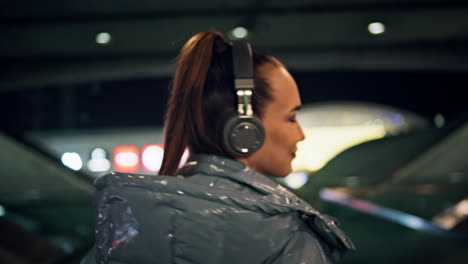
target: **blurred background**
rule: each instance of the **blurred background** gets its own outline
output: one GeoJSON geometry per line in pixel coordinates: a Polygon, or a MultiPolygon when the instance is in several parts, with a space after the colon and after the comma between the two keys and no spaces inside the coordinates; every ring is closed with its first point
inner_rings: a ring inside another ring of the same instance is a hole
{"type": "Polygon", "coordinates": [[[304,107],[299,116],[307,138],[300,146],[293,173],[281,182],[319,210],[338,218],[342,227],[353,239],[358,249],[347,257],[343,263],[467,263],[468,255],[468,106],[466,92],[468,85],[468,2],[451,0],[311,0],[268,1],[248,0],[157,1],[137,0],[64,1],[45,0],[41,1],[1,1],[0,6],[0,101],[0,263],[77,263],[93,243],[94,216],[92,197],[94,179],[110,171],[158,174],[163,151],[161,137],[167,97],[174,68],[173,60],[187,39],[199,31],[214,29],[224,33],[232,39],[249,39],[255,49],[274,55],[286,65],[298,83],[304,107]]]}

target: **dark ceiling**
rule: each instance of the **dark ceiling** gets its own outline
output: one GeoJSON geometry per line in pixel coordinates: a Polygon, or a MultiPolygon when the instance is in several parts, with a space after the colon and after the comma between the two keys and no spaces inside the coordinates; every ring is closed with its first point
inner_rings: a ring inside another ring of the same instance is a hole
{"type": "Polygon", "coordinates": [[[214,0],[192,1],[155,1],[93,0],[71,1],[46,0],[42,1],[2,1],[0,11],[0,62],[5,66],[0,76],[0,89],[6,91],[23,87],[138,76],[167,76],[171,74],[170,62],[184,42],[194,33],[209,29],[215,29],[224,32],[241,25],[251,30],[250,39],[256,49],[271,53],[281,59],[294,71],[372,70],[463,72],[468,71],[468,2],[451,0],[325,0],[256,1],[252,0],[222,1],[214,0]],[[371,35],[367,30],[367,24],[379,20],[387,27],[383,35],[371,35]],[[108,32],[112,34],[111,45],[102,46],[95,43],[95,37],[98,32],[108,32]]]}
{"type": "Polygon", "coordinates": [[[463,95],[468,83],[468,1],[442,0],[364,0],[217,1],[213,0],[193,1],[147,1],[99,0],[68,1],[47,0],[43,1],[3,1],[0,5],[0,63],[4,66],[0,74],[0,111],[10,113],[1,117],[2,128],[11,131],[162,125],[168,85],[173,71],[173,60],[183,43],[196,32],[213,29],[227,33],[238,25],[250,29],[249,38],[255,48],[278,57],[286,64],[298,82],[304,103],[331,101],[360,101],[389,105],[415,112],[431,119],[439,112],[449,119],[456,118],[468,108],[463,95]],[[382,22],[386,28],[385,34],[373,35],[368,32],[367,25],[376,21],[382,22]],[[96,34],[107,31],[113,37],[109,45],[96,44],[96,34]]]}

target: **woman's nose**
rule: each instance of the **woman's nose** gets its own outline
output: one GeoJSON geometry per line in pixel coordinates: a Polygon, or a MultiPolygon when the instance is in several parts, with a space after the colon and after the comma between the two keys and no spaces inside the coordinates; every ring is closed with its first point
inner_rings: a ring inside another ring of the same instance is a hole
{"type": "Polygon", "coordinates": [[[298,125],[299,133],[299,137],[298,142],[301,141],[303,141],[305,139],[305,135],[301,126],[302,125],[298,125]]]}

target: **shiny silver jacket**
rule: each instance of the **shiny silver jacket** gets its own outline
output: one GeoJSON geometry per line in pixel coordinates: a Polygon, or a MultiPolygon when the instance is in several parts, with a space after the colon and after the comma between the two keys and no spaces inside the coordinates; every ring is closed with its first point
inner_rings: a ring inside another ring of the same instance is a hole
{"type": "Polygon", "coordinates": [[[331,217],[321,214],[285,188],[241,163],[212,155],[196,155],[184,166],[179,177],[112,173],[98,179],[95,184],[96,188],[95,200],[97,212],[96,235],[96,246],[81,263],[201,263],[205,264],[218,263],[336,263],[348,251],[355,248],[353,244],[340,229],[331,217]]]}

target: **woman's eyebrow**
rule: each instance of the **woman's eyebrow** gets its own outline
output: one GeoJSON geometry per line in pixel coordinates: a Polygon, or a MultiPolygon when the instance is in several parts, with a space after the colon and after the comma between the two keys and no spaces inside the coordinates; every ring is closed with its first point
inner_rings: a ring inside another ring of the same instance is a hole
{"type": "Polygon", "coordinates": [[[299,111],[302,107],[302,105],[299,105],[295,106],[292,110],[291,108],[290,112],[299,111]]]}

